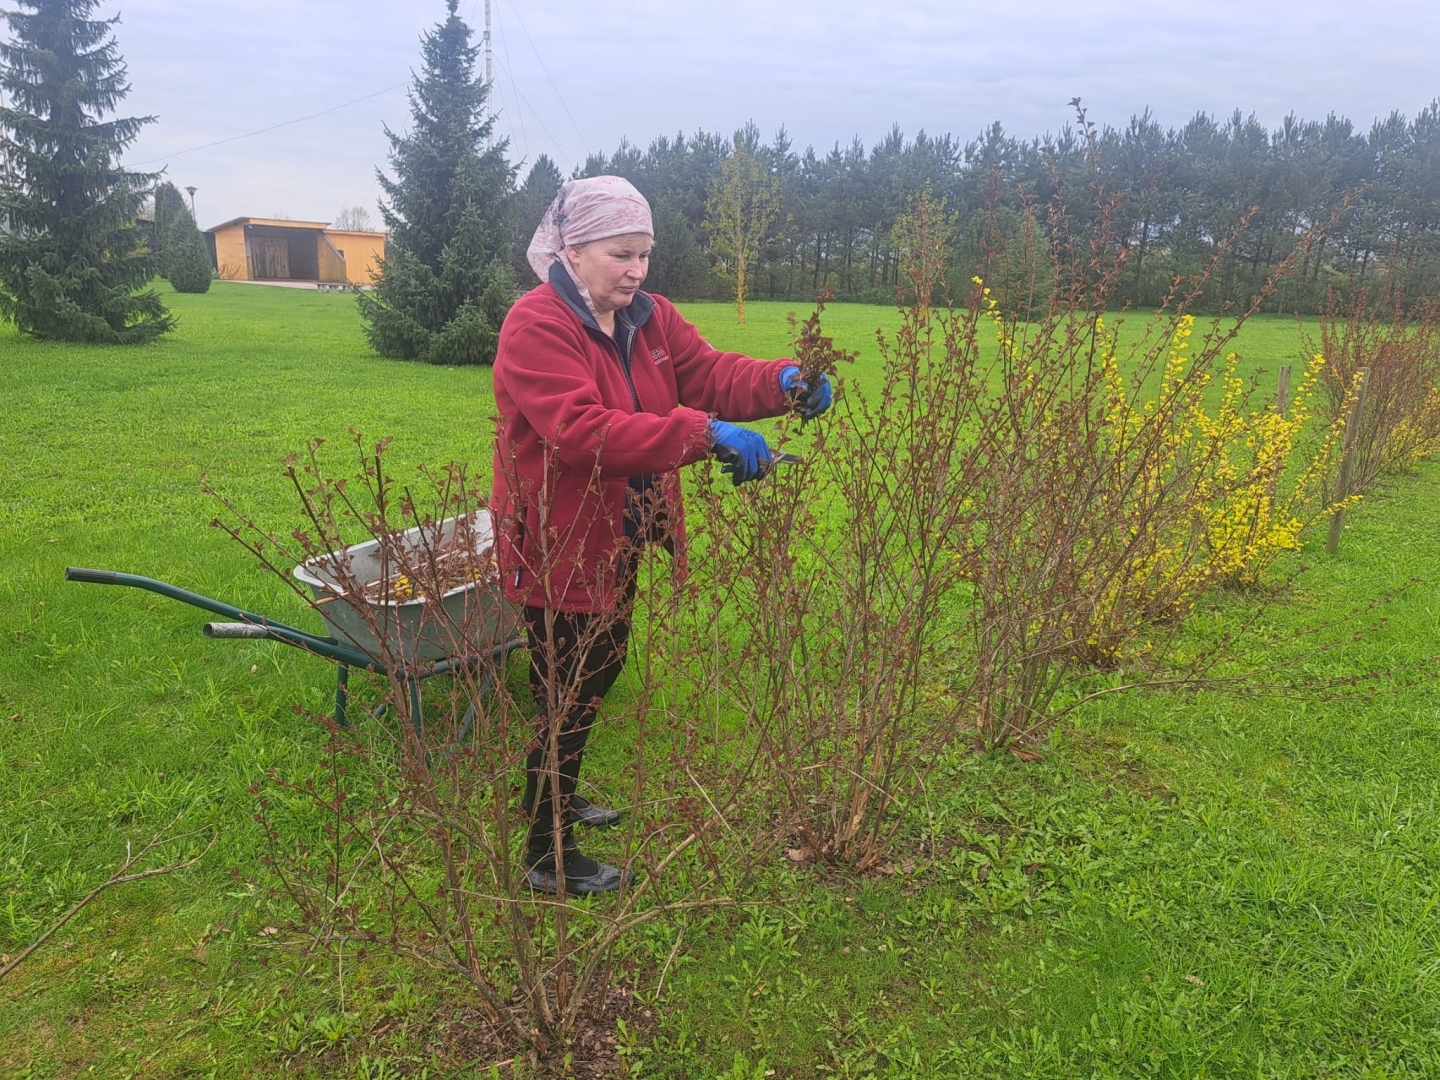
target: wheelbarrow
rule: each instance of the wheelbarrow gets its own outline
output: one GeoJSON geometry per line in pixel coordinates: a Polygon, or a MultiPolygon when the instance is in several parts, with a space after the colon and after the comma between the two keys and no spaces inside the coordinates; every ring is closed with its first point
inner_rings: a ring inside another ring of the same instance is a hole
{"type": "MultiPolygon", "coordinates": [[[[424,734],[419,682],[430,677],[471,669],[487,658],[496,665],[522,645],[519,612],[504,599],[498,579],[465,582],[446,591],[440,599],[440,613],[424,598],[396,599],[383,594],[375,598],[353,594],[344,583],[381,577],[382,569],[379,539],[306,561],[293,570],[294,578],[309,587],[329,636],[320,636],[153,578],[115,571],[67,567],[65,580],[142,588],[234,621],[205,623],[201,630],[205,637],[217,639],[265,639],[296,647],[337,663],[337,681],[334,716],[337,725],[346,726],[349,669],[353,668],[405,679],[417,737],[424,734]],[[469,628],[477,640],[454,640],[454,627],[469,628]]],[[[488,511],[404,531],[397,538],[402,545],[444,547],[462,530],[472,538],[477,553],[488,547],[492,539],[488,511]]],[[[478,702],[471,700],[456,739],[463,743],[475,719],[478,702]]],[[[477,692],[483,697],[493,675],[487,672],[477,692]]],[[[373,714],[383,715],[383,703],[373,714]]]]}

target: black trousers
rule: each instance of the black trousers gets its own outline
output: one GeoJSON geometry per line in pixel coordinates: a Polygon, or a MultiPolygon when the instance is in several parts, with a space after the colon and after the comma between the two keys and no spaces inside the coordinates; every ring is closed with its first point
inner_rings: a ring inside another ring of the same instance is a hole
{"type": "MultiPolygon", "coordinates": [[[[615,612],[602,614],[553,612],[551,628],[547,633],[545,608],[527,606],[524,610],[530,659],[530,685],[539,707],[535,738],[528,755],[524,806],[530,821],[527,861],[548,870],[553,854],[555,804],[545,768],[545,754],[553,733],[558,752],[560,811],[564,815],[577,789],[583,754],[600,703],[623,669],[631,626],[631,612],[636,588],[634,568],[627,568],[620,604],[615,612]],[[569,706],[558,719],[550,716],[553,656],[554,695],[569,706]]],[[[570,825],[562,829],[562,842],[566,850],[572,846],[570,825]]]]}

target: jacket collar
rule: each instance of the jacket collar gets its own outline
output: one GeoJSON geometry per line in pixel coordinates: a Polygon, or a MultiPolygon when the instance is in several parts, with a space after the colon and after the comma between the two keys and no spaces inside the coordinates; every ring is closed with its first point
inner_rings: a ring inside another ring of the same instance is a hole
{"type": "MultiPolygon", "coordinates": [[[[566,269],[557,261],[550,266],[549,283],[558,295],[585,325],[598,333],[605,334],[566,269]]],[[[655,310],[655,302],[650,295],[642,291],[637,291],[630,304],[617,312],[617,316],[622,317],[624,322],[638,330],[646,324],[655,310]]]]}

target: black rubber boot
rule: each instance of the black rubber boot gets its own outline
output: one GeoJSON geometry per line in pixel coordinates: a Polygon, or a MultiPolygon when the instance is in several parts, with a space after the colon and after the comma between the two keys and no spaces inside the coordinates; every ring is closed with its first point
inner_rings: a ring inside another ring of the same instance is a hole
{"type": "MultiPolygon", "coordinates": [[[[526,850],[527,884],[536,891],[554,893],[559,892],[559,880],[554,852],[554,813],[548,778],[539,765],[544,753],[538,748],[532,752],[527,763],[526,803],[529,807],[530,826],[526,850]]],[[[573,814],[567,813],[561,832],[561,847],[566,893],[584,895],[614,891],[634,879],[630,873],[582,855],[573,837],[573,814]]],[[[564,806],[571,804],[578,781],[579,761],[562,764],[560,780],[560,794],[564,806]]]]}
{"type": "Polygon", "coordinates": [[[586,825],[592,827],[609,827],[619,824],[621,817],[620,812],[594,803],[577,793],[571,795],[566,813],[566,823],[586,825]]]}

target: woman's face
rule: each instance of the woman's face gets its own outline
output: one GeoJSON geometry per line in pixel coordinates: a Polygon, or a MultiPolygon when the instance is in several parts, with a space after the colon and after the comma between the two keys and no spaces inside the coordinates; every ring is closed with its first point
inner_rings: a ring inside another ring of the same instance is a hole
{"type": "Polygon", "coordinates": [[[598,312],[606,313],[627,307],[647,275],[653,239],[647,234],[631,234],[592,241],[581,248],[567,247],[566,254],[576,274],[585,285],[598,312]]]}

